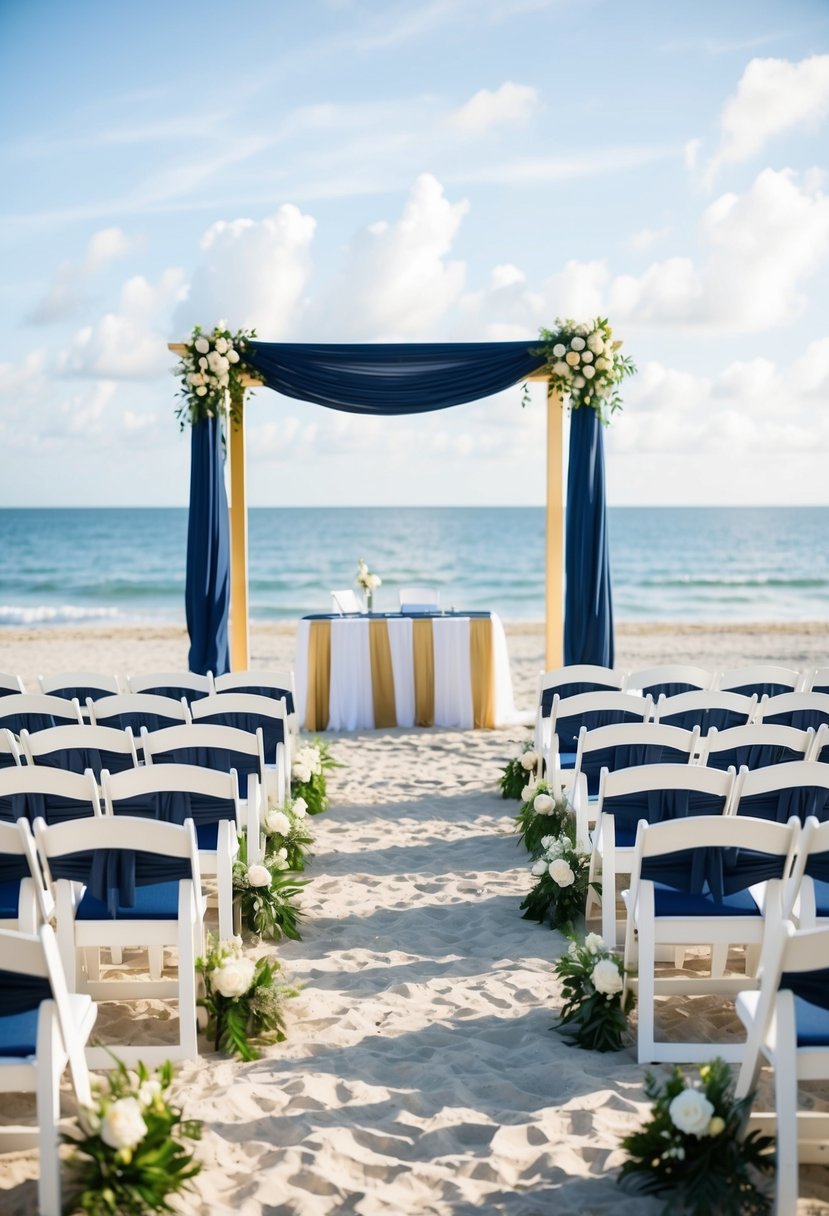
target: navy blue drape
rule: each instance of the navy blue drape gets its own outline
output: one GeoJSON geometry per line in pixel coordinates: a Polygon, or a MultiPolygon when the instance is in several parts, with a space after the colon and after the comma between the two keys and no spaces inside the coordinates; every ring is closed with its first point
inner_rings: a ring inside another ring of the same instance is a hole
{"type": "Polygon", "coordinates": [[[267,386],[281,394],[346,412],[393,415],[434,411],[477,400],[511,387],[543,366],[543,356],[531,354],[528,342],[406,344],[310,344],[251,342],[246,345],[244,359],[249,367],[259,373],[267,386]]]}
{"type": "Polygon", "coordinates": [[[593,409],[583,407],[572,412],[571,423],[566,508],[565,565],[564,664],[591,664],[612,667],[614,660],[613,620],[605,497],[605,478],[603,425],[593,409]]]}
{"type": "Polygon", "coordinates": [[[211,671],[217,675],[229,671],[228,621],[230,576],[230,556],[228,510],[224,479],[224,459],[220,419],[210,418],[197,423],[191,427],[191,472],[185,601],[188,632],[190,637],[189,670],[201,674],[211,671]]]}

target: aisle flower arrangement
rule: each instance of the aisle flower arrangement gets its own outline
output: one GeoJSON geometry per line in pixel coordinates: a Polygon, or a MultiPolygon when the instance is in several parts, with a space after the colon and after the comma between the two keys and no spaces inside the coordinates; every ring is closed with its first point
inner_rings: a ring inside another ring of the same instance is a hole
{"type": "Polygon", "coordinates": [[[637,369],[631,358],[620,354],[623,341],[615,339],[607,318],[599,317],[591,321],[578,323],[570,319],[556,319],[556,330],[541,329],[539,333],[540,343],[531,353],[544,356],[549,392],[555,391],[568,400],[571,409],[593,408],[603,423],[609,422],[611,415],[623,406],[618,387],[625,378],[634,374],[637,369]]]}
{"type": "Polygon", "coordinates": [[[286,868],[294,873],[304,871],[314,838],[308,827],[308,807],[304,798],[299,797],[291,799],[282,806],[270,803],[264,817],[265,853],[267,859],[274,857],[284,861],[286,868]]]}
{"type": "Polygon", "coordinates": [[[648,1072],[645,1086],[646,1094],[653,1102],[651,1118],[647,1124],[621,1141],[627,1157],[618,1180],[622,1185],[630,1184],[642,1193],[665,1196],[665,1213],[679,1211],[688,1216],[758,1216],[771,1212],[772,1204],[765,1190],[763,1177],[774,1174],[773,1140],[756,1132],[742,1135],[754,1095],[738,1100],[734,1099],[731,1069],[721,1058],[699,1068],[699,1080],[689,1080],[677,1066],[664,1084],[648,1072]]]}
{"type": "Polygon", "coordinates": [[[169,1098],[174,1069],[169,1061],[152,1073],[140,1062],[133,1073],[119,1060],[104,1079],[93,1079],[94,1105],[79,1110],[80,1135],[62,1137],[73,1148],[67,1162],[72,1197],[66,1210],[97,1216],[134,1216],[150,1212],[174,1211],[168,1199],[188,1189],[188,1184],[203,1168],[186,1142],[201,1139],[201,1121],[183,1119],[181,1110],[169,1098]]]}
{"type": "Polygon", "coordinates": [[[509,760],[503,768],[499,783],[502,799],[520,799],[529,779],[538,773],[540,769],[540,757],[532,742],[525,742],[521,754],[509,760]]]}
{"type": "Polygon", "coordinates": [[[328,803],[326,772],[341,765],[332,757],[327,743],[318,739],[300,746],[293,757],[291,773],[291,793],[293,798],[303,798],[308,814],[315,815],[325,811],[328,803]]]}
{"type": "Polygon", "coordinates": [[[575,832],[572,811],[566,796],[562,790],[553,786],[545,778],[534,783],[528,782],[521,791],[522,804],[515,819],[519,834],[519,840],[533,857],[538,857],[542,849],[542,839],[549,837],[557,837],[563,834],[574,836],[575,832]]]}
{"type": "Polygon", "coordinates": [[[557,836],[546,836],[539,842],[543,851],[531,868],[531,873],[537,882],[519,906],[524,910],[524,919],[531,919],[570,934],[584,921],[589,883],[589,854],[580,852],[569,835],[564,834],[557,836]]]}
{"type": "Polygon", "coordinates": [[[221,417],[228,408],[233,419],[237,420],[243,395],[242,376],[247,370],[244,361],[245,344],[256,336],[255,330],[231,332],[224,321],[219,321],[211,332],[204,332],[199,324],[195,326],[176,371],[181,381],[179,392],[182,402],[175,413],[182,429],[210,417],[221,417]]]}
{"type": "Polygon", "coordinates": [[[279,961],[262,957],[255,961],[244,954],[240,938],[218,942],[212,938],[208,942],[208,953],[197,961],[196,966],[204,981],[204,994],[197,1003],[208,1012],[208,1033],[212,1038],[215,1049],[247,1061],[258,1059],[262,1054],[256,1046],[285,1040],[284,1001],[298,995],[298,989],[281,978],[279,961]]]}
{"type": "Polygon", "coordinates": [[[233,895],[240,908],[242,927],[262,937],[274,940],[285,938],[301,940],[298,924],[302,912],[293,902],[306,884],[305,880],[297,879],[288,867],[288,849],[284,846],[278,847],[261,862],[248,864],[247,857],[246,839],[240,835],[238,854],[233,866],[233,895]]]}
{"type": "Polygon", "coordinates": [[[628,1017],[635,1003],[632,989],[625,990],[625,970],[621,958],[607,947],[599,934],[589,933],[580,944],[574,939],[554,967],[554,972],[561,981],[564,1002],[556,1029],[578,1047],[601,1052],[618,1051],[625,1045],[629,1035],[628,1017]]]}

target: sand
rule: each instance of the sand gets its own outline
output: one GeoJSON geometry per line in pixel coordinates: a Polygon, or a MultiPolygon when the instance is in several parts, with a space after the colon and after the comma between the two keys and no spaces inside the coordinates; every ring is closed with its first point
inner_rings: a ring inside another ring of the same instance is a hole
{"type": "MultiPolygon", "coordinates": [[[[285,1216],[459,1216],[480,1212],[527,1216],[566,1213],[657,1214],[661,1204],[628,1195],[616,1186],[620,1137],[640,1124],[649,1109],[633,1050],[603,1056],[570,1048],[552,1030],[559,997],[551,966],[564,944],[558,932],[522,920],[517,907],[532,881],[511,829],[515,806],[498,798],[497,772],[529,732],[518,727],[491,732],[387,731],[327,735],[342,766],[330,776],[331,809],[313,822],[318,839],[304,899],[303,941],[275,948],[289,975],[304,987],[288,1008],[289,1041],[268,1049],[263,1060],[245,1065],[210,1054],[182,1066],[175,1084],[186,1115],[204,1119],[203,1170],[181,1212],[285,1216]]],[[[688,660],[717,668],[764,660],[797,667],[827,665],[827,626],[819,624],[775,627],[623,626],[617,631],[618,666],[688,660]]],[[[176,629],[130,631],[4,631],[0,641],[0,669],[31,675],[70,669],[170,670],[185,663],[187,642],[176,629]]],[[[709,1040],[736,1032],[732,1014],[717,1003],[699,999],[663,1014],[662,1031],[709,1040]]],[[[507,629],[517,704],[529,709],[544,651],[540,628],[521,625],[507,629]]],[[[0,1212],[35,1213],[36,1155],[18,1152],[0,1157],[0,1212]]],[[[253,634],[252,663],[284,666],[292,661],[294,630],[272,625],[253,634]]],[[[812,1166],[802,1171],[800,1212],[829,1212],[829,1176],[812,1166]]],[[[102,1024],[139,1042],[162,1011],[151,1004],[138,1016],[111,1009],[102,1024]]],[[[811,1097],[821,1105],[829,1092],[816,1087],[811,1097]]]]}

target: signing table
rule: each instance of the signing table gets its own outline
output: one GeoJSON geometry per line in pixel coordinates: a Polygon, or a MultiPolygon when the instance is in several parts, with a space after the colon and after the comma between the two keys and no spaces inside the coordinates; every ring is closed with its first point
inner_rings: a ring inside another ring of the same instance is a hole
{"type": "Polygon", "coordinates": [[[390,727],[437,726],[463,729],[486,728],[513,723],[515,716],[509,663],[503,624],[494,613],[442,613],[409,615],[398,613],[342,616],[318,615],[304,617],[299,623],[295,669],[299,718],[307,730],[352,730],[390,727]]]}

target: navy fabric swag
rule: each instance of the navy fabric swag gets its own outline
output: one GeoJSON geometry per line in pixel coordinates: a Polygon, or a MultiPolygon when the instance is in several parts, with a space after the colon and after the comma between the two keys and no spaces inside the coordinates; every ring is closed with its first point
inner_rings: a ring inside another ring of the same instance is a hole
{"type": "Polygon", "coordinates": [[[220,418],[209,418],[196,423],[191,427],[191,473],[187,552],[185,599],[187,627],[191,642],[189,653],[189,670],[203,675],[210,671],[218,675],[229,671],[228,619],[230,587],[230,553],[228,511],[224,477],[223,443],[220,418]]]}
{"type": "Polygon", "coordinates": [[[566,510],[565,561],[564,664],[590,664],[612,667],[614,660],[613,618],[605,495],[605,475],[603,425],[594,409],[583,407],[572,412],[570,436],[566,510]]]}

